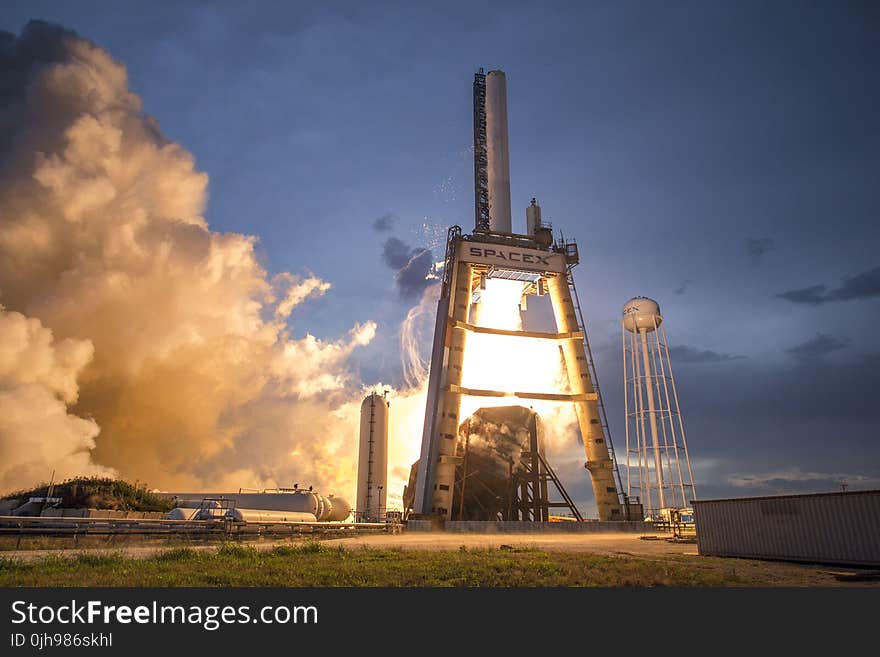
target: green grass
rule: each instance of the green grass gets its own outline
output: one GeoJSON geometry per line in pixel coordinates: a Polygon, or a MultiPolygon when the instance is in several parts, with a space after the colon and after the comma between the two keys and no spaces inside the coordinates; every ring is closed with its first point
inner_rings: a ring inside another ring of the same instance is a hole
{"type": "Polygon", "coordinates": [[[456,551],[434,551],[329,547],[316,541],[297,545],[285,545],[261,551],[253,547],[229,544],[210,550],[179,548],[163,551],[145,559],[132,559],[117,553],[83,554],[70,557],[51,555],[31,561],[0,557],[0,586],[295,586],[490,587],[603,586],[734,586],[767,583],[739,575],[727,568],[703,566],[693,561],[666,561],[520,548],[512,549],[460,549],[456,551]]]}

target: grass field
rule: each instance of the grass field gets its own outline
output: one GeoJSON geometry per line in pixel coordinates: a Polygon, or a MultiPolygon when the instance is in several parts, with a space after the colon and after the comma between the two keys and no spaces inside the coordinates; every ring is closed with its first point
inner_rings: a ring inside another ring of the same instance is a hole
{"type": "Polygon", "coordinates": [[[543,550],[519,547],[496,549],[465,549],[446,551],[330,547],[317,541],[296,545],[286,545],[259,551],[252,547],[229,544],[210,550],[175,548],[138,560],[115,553],[81,554],[74,556],[48,555],[28,562],[11,557],[0,557],[0,586],[266,586],[520,587],[575,586],[761,586],[781,583],[730,564],[728,560],[650,559],[543,550]]]}

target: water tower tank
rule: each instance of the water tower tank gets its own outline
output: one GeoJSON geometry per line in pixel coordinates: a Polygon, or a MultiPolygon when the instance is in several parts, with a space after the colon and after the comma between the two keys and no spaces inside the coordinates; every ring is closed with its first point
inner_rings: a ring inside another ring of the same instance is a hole
{"type": "Polygon", "coordinates": [[[624,304],[622,322],[624,328],[632,332],[639,332],[643,330],[648,332],[653,331],[661,324],[662,320],[659,305],[656,301],[646,297],[635,297],[624,304]]]}
{"type": "Polygon", "coordinates": [[[356,502],[356,511],[359,520],[379,520],[385,509],[385,501],[387,493],[387,455],[388,433],[388,413],[389,405],[384,395],[373,393],[367,396],[362,403],[361,410],[357,497],[356,502]]]}

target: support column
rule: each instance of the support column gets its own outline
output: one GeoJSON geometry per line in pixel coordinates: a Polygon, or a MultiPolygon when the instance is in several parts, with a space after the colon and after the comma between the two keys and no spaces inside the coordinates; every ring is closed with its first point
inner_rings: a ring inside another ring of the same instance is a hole
{"type": "MultiPolygon", "coordinates": [[[[600,520],[623,520],[623,515],[614,478],[613,466],[600,417],[597,400],[573,401],[586,453],[586,467],[590,473],[594,495],[600,520]]],[[[584,344],[582,340],[563,340],[562,348],[572,394],[595,393],[590,374],[584,344]]],[[[567,279],[563,273],[547,278],[558,333],[580,331],[567,279]]]]}
{"type": "Polygon", "coordinates": [[[432,495],[431,512],[451,520],[454,481],[456,465],[462,460],[456,453],[461,394],[449,390],[449,386],[461,387],[463,363],[467,331],[452,330],[455,321],[468,322],[471,297],[472,264],[458,263],[450,297],[450,318],[443,338],[446,349],[447,362],[441,382],[433,435],[437,445],[437,457],[432,495]]]}

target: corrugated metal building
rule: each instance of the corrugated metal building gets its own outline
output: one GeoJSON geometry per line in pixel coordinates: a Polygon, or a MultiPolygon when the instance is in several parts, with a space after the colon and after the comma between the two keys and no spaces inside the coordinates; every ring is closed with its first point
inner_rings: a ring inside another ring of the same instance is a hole
{"type": "Polygon", "coordinates": [[[880,566],[880,490],[711,500],[697,500],[693,502],[699,553],[703,555],[753,558],[869,566],[880,566]]]}

